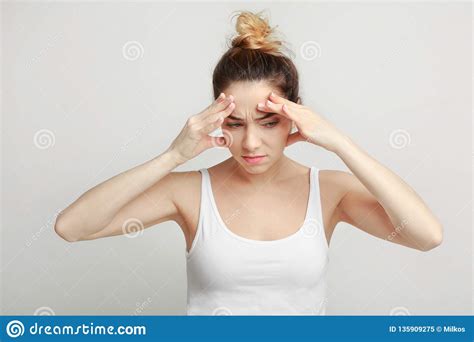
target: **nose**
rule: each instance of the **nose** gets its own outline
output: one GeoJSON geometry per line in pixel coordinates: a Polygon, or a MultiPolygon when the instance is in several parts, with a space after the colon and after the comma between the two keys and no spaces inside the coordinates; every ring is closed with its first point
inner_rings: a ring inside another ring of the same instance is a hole
{"type": "Polygon", "coordinates": [[[259,131],[257,127],[252,127],[255,125],[247,125],[247,127],[246,127],[242,144],[242,147],[246,150],[250,152],[257,150],[261,144],[261,139],[259,135],[259,131]]]}

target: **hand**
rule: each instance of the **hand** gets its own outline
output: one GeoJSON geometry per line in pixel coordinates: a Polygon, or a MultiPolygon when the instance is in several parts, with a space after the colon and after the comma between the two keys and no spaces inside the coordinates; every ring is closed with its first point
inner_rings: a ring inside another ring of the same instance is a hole
{"type": "Polygon", "coordinates": [[[337,147],[346,137],[333,125],[319,115],[315,113],[308,107],[295,103],[273,93],[271,93],[268,100],[264,103],[258,103],[258,110],[266,112],[274,112],[284,116],[294,122],[298,131],[289,135],[287,140],[286,147],[299,141],[307,141],[322,147],[330,151],[335,152],[337,147]]]}
{"type": "Polygon", "coordinates": [[[222,146],[226,143],[224,138],[220,137],[212,137],[208,135],[219,127],[227,116],[231,114],[235,107],[234,99],[232,95],[227,96],[222,92],[219,97],[209,106],[199,113],[188,118],[185,125],[180,133],[172,143],[168,149],[175,157],[178,163],[183,163],[193,158],[211,147],[222,146]]]}

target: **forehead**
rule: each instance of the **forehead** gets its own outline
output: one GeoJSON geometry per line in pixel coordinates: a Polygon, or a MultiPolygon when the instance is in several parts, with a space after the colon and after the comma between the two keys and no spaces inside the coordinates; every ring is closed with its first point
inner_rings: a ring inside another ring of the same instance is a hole
{"type": "Polygon", "coordinates": [[[260,102],[264,102],[268,97],[272,91],[277,94],[281,95],[279,90],[271,86],[268,82],[264,81],[246,81],[244,82],[235,82],[230,85],[224,92],[228,95],[233,95],[237,111],[240,108],[249,110],[251,108],[244,108],[247,107],[251,107],[256,109],[256,105],[260,102]]]}

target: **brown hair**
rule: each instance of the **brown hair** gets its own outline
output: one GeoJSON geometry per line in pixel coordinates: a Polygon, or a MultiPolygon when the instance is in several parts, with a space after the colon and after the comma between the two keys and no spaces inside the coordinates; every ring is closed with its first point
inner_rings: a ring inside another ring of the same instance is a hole
{"type": "Polygon", "coordinates": [[[269,26],[268,19],[262,16],[262,11],[256,14],[246,11],[241,11],[238,16],[236,23],[236,30],[238,35],[234,37],[228,50],[220,59],[213,72],[213,93],[215,98],[232,83],[238,81],[258,81],[263,80],[280,90],[287,99],[294,102],[300,101],[299,92],[299,79],[297,70],[293,62],[281,51],[284,46],[283,41],[274,37],[274,29],[269,26]]]}

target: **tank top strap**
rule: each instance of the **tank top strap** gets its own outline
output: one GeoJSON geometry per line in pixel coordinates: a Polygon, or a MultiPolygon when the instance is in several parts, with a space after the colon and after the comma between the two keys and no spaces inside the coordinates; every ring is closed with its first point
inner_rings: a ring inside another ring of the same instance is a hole
{"type": "Polygon", "coordinates": [[[210,220],[209,213],[211,210],[210,193],[210,182],[208,170],[204,168],[198,170],[201,174],[201,188],[200,197],[199,216],[197,229],[191,246],[189,251],[186,251],[186,256],[190,258],[196,248],[200,249],[195,245],[202,244],[203,239],[204,241],[208,235],[207,229],[210,224],[210,220]]]}
{"type": "Polygon", "coordinates": [[[314,166],[311,166],[310,175],[310,191],[308,205],[308,211],[307,220],[312,222],[318,226],[318,228],[323,228],[322,212],[321,199],[320,194],[319,173],[320,169],[314,166]]]}
{"type": "MultiPolygon", "coordinates": [[[[319,168],[311,165],[310,172],[310,187],[306,217],[306,222],[314,229],[324,231],[321,198],[320,193],[319,172],[319,168]]],[[[201,202],[199,222],[201,227],[204,220],[209,222],[206,223],[210,223],[210,219],[214,216],[207,217],[209,213],[213,212],[213,197],[210,178],[207,168],[198,169],[202,173],[201,192],[201,202]]],[[[215,219],[219,222],[217,218],[215,219]]]]}
{"type": "MultiPolygon", "coordinates": [[[[322,225],[322,209],[320,193],[319,174],[319,168],[312,166],[310,168],[310,189],[308,203],[308,210],[307,220],[316,220],[322,225]]],[[[208,170],[204,168],[199,169],[202,175],[201,190],[201,204],[205,210],[212,209],[207,206],[212,203],[213,196],[211,188],[210,178],[208,170]]]]}
{"type": "Polygon", "coordinates": [[[198,170],[200,171],[202,176],[201,187],[201,215],[199,216],[204,216],[203,213],[208,213],[211,209],[211,202],[212,198],[210,178],[208,170],[206,168],[202,168],[198,170]]]}
{"type": "Polygon", "coordinates": [[[209,226],[211,222],[209,221],[214,217],[213,212],[213,200],[212,187],[209,173],[207,168],[202,168],[198,170],[202,173],[201,190],[201,194],[200,217],[200,221],[205,221],[207,224],[204,226],[209,226]]]}

